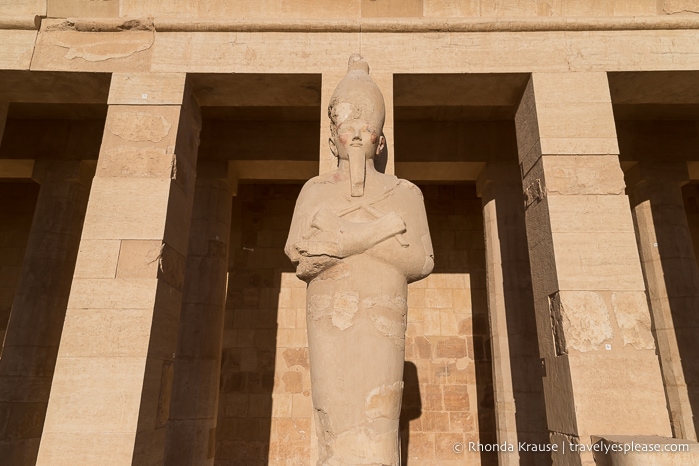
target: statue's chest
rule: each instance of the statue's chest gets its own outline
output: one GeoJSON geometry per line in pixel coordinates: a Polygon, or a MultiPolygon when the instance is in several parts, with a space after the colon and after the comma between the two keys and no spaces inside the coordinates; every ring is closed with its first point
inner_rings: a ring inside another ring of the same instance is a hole
{"type": "Polygon", "coordinates": [[[384,198],[378,199],[353,198],[339,200],[325,204],[332,212],[344,219],[356,223],[363,223],[370,222],[387,214],[395,209],[391,207],[391,195],[384,198]]]}

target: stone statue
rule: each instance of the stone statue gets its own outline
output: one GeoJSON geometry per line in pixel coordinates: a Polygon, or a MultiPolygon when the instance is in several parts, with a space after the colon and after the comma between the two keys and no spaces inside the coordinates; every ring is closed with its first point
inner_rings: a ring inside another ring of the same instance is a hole
{"type": "Polygon", "coordinates": [[[385,141],[382,131],[385,116],[384,97],[369,75],[367,62],[355,54],[350,57],[348,72],[333,94],[328,110],[331,121],[330,149],[338,160],[338,169],[309,180],[303,188],[297,201],[285,251],[297,268],[297,276],[307,282],[307,320],[313,403],[319,440],[319,465],[399,465],[398,427],[402,393],[407,311],[407,284],[425,277],[433,270],[433,254],[422,194],[412,183],[378,172],[373,159],[384,149],[385,141]]]}

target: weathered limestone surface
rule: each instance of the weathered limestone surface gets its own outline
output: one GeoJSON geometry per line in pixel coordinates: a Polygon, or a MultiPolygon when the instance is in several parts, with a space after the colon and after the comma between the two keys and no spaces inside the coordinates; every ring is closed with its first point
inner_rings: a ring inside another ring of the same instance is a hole
{"type": "Polygon", "coordinates": [[[192,221],[185,272],[178,344],[174,365],[172,395],[167,430],[165,464],[213,465],[216,441],[216,424],[219,395],[219,386],[228,264],[228,243],[231,224],[231,201],[232,197],[226,161],[208,162],[199,162],[197,170],[192,221]]]}
{"type": "Polygon", "coordinates": [[[386,144],[382,132],[385,110],[382,94],[368,75],[368,65],[359,55],[350,56],[349,70],[331,97],[328,111],[331,121],[331,150],[339,162],[338,169],[310,180],[299,194],[285,251],[296,267],[297,276],[308,283],[307,320],[313,401],[319,444],[319,465],[366,464],[399,464],[398,428],[403,386],[403,368],[407,311],[407,283],[416,281],[430,274],[434,265],[432,248],[420,190],[410,183],[376,171],[374,161],[386,144]]]}
{"type": "Polygon", "coordinates": [[[47,16],[54,18],[83,17],[93,18],[104,17],[114,17],[119,16],[120,4],[121,0],[103,0],[99,1],[83,0],[47,0],[47,16]]]}
{"type": "Polygon", "coordinates": [[[36,15],[46,15],[46,10],[47,0],[0,0],[0,13],[7,16],[36,15]]]}
{"type": "Polygon", "coordinates": [[[665,386],[674,436],[683,439],[696,440],[697,420],[692,413],[699,408],[699,368],[696,361],[696,332],[699,327],[699,316],[696,309],[699,304],[699,272],[680,187],[689,181],[686,162],[667,163],[640,162],[627,173],[627,183],[630,191],[639,250],[641,256],[645,280],[649,295],[654,328],[665,386]]]}
{"type": "Polygon", "coordinates": [[[375,66],[377,72],[407,73],[445,73],[532,72],[662,70],[698,69],[699,65],[695,30],[672,30],[668,31],[526,32],[463,33],[459,32],[443,33],[369,32],[359,33],[215,32],[211,33],[173,32],[157,33],[152,54],[152,70],[157,71],[182,72],[325,72],[325,60],[339,60],[341,56],[359,49],[375,66]],[[305,43],[314,53],[303,53],[295,43],[305,43]],[[414,50],[431,50],[416,60],[414,50]],[[663,53],[656,52],[661,42],[663,53]]]}
{"type": "Polygon", "coordinates": [[[0,36],[3,46],[0,50],[0,69],[17,70],[28,70],[30,67],[38,32],[30,30],[0,30],[0,36]]]}
{"type": "Polygon", "coordinates": [[[0,457],[12,464],[33,464],[37,456],[66,309],[93,171],[82,162],[40,160],[35,165],[33,178],[41,184],[18,283],[6,332],[0,360],[0,425],[4,426],[0,433],[0,457]]]}
{"type": "MultiPolygon", "coordinates": [[[[634,247],[634,230],[624,190],[623,175],[619,166],[612,167],[618,151],[608,84],[605,73],[534,73],[526,89],[515,118],[526,208],[525,214],[540,351],[545,363],[544,387],[548,427],[553,442],[576,440],[589,444],[590,436],[602,432],[668,436],[671,428],[665,407],[665,395],[650,328],[638,251],[634,247]],[[578,157],[585,161],[583,167],[575,166],[578,157]]],[[[554,455],[555,464],[594,464],[590,452],[577,455],[554,455]]]]}
{"type": "Polygon", "coordinates": [[[278,0],[259,2],[250,1],[228,2],[217,0],[205,0],[197,2],[189,2],[185,0],[170,1],[166,0],[153,0],[145,2],[137,0],[122,0],[122,16],[197,16],[218,18],[222,17],[233,18],[299,18],[303,19],[314,18],[331,18],[358,17],[360,13],[360,0],[351,0],[343,2],[336,2],[332,0],[323,0],[311,2],[306,1],[278,0]]]}
{"type": "Polygon", "coordinates": [[[226,2],[218,0],[206,0],[198,2],[155,0],[144,1],[132,0],[109,0],[97,2],[85,0],[23,0],[16,2],[5,0],[0,5],[0,11],[12,14],[44,14],[48,5],[48,15],[52,17],[147,16],[203,17],[208,18],[224,17],[235,18],[302,18],[438,17],[589,16],[629,16],[686,13],[698,13],[699,9],[691,0],[610,0],[603,2],[591,0],[554,0],[538,2],[523,0],[500,1],[492,0],[408,0],[401,2],[392,2],[388,0],[352,0],[339,4],[330,0],[310,2],[296,2],[288,0],[226,2]]]}
{"type": "Polygon", "coordinates": [[[504,1],[488,0],[459,0],[455,1],[443,0],[423,0],[424,16],[442,16],[446,17],[463,16],[480,16],[485,17],[502,16],[613,16],[654,15],[658,13],[658,0],[612,0],[603,2],[567,0],[557,0],[537,2],[532,2],[524,0],[504,1]]]}
{"type": "Polygon", "coordinates": [[[47,19],[42,22],[31,64],[32,69],[76,71],[81,70],[93,72],[107,71],[126,72],[149,72],[152,52],[156,35],[151,23],[140,24],[132,30],[119,31],[107,29],[103,32],[79,32],[68,21],[56,19],[47,19]]]}
{"type": "MultiPolygon", "coordinates": [[[[544,444],[548,441],[534,309],[532,295],[524,217],[521,200],[522,186],[518,167],[513,163],[487,163],[478,180],[479,193],[483,202],[489,316],[493,365],[493,376],[498,444],[508,443],[514,445],[520,441],[532,444],[544,444]]],[[[530,464],[550,464],[550,454],[543,453],[515,452],[499,451],[499,465],[530,464]]]]}
{"type": "MultiPolygon", "coordinates": [[[[88,205],[48,410],[37,465],[107,464],[149,464],[162,462],[173,378],[173,360],[177,347],[178,328],[195,180],[197,152],[201,122],[198,107],[184,84],[183,75],[172,75],[170,79],[181,86],[181,99],[176,105],[164,100],[138,106],[112,99],[107,117],[102,145],[88,205]]],[[[115,92],[130,76],[114,76],[115,92]]],[[[143,80],[131,75],[136,85],[143,80]]]]}

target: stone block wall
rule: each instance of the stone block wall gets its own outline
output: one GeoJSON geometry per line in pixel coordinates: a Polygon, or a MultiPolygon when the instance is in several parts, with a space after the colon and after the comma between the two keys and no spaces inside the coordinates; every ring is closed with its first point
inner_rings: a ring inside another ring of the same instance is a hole
{"type": "MultiPolygon", "coordinates": [[[[277,465],[314,464],[316,455],[305,319],[306,285],[295,277],[293,268],[283,252],[293,209],[301,185],[241,185],[233,209],[231,249],[217,435],[216,464],[277,465]]],[[[489,464],[490,458],[455,450],[453,445],[481,441],[494,441],[493,408],[485,283],[483,231],[481,205],[472,186],[423,186],[436,259],[435,272],[428,279],[409,285],[409,325],[406,341],[405,390],[401,423],[404,463],[412,465],[489,464]]]]}
{"type": "Polygon", "coordinates": [[[462,464],[494,464],[495,458],[468,451],[468,442],[494,442],[494,418],[485,274],[485,261],[481,201],[476,196],[474,187],[463,185],[422,185],[435,255],[435,270],[427,279],[409,285],[405,385],[402,418],[402,439],[408,443],[404,458],[410,466],[462,464]],[[462,450],[457,444],[465,446],[462,450]]]}
{"type": "Polygon", "coordinates": [[[230,267],[225,323],[216,454],[216,465],[240,464],[243,459],[246,465],[307,464],[310,458],[312,413],[305,317],[306,284],[296,278],[292,265],[283,252],[296,198],[301,185],[241,185],[233,207],[230,267]]]}
{"type": "Polygon", "coordinates": [[[0,197],[3,205],[0,211],[0,354],[19,278],[35,207],[38,195],[39,185],[32,182],[18,182],[16,183],[0,183],[0,197]]]}

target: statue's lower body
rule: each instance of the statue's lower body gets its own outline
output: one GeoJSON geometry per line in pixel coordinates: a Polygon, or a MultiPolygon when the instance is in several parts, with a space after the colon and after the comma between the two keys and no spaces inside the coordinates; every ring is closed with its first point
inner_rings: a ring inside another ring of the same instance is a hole
{"type": "Polygon", "coordinates": [[[354,279],[349,275],[350,269],[345,263],[334,268],[335,278],[315,281],[309,285],[307,322],[308,326],[313,403],[319,441],[319,466],[377,465],[397,466],[399,462],[399,448],[398,429],[402,394],[406,320],[406,281],[388,272],[378,277],[375,269],[368,277],[377,277],[370,285],[366,282],[367,276],[353,268],[354,279]]]}

